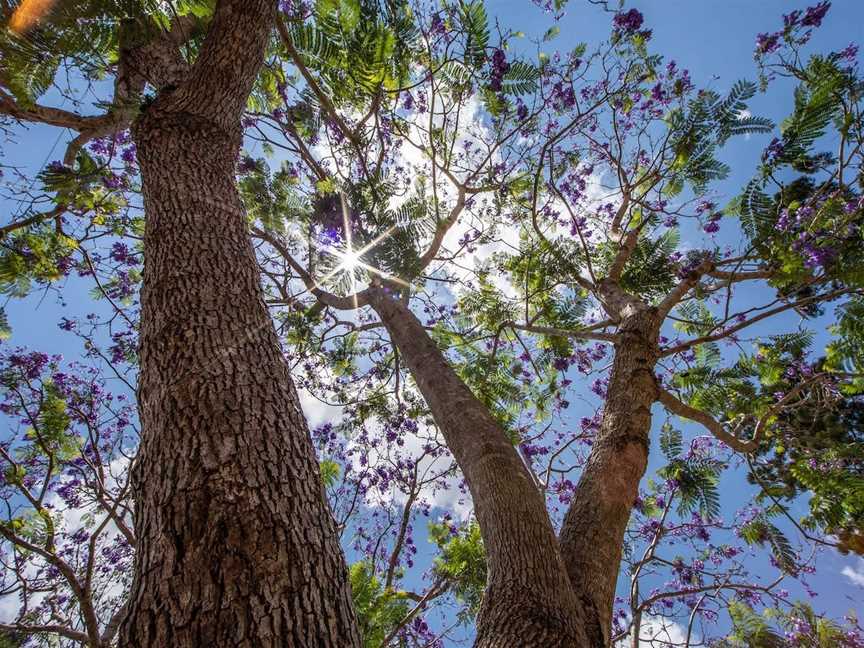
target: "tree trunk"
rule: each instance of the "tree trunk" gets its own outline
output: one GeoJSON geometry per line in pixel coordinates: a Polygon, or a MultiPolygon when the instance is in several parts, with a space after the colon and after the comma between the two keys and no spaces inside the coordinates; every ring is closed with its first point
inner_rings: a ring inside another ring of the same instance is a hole
{"type": "Polygon", "coordinates": [[[370,303],[383,322],[431,410],[436,422],[464,475],[471,493],[487,556],[487,585],[478,619],[475,647],[481,648],[571,648],[587,646],[578,602],[572,592],[543,499],[513,445],[485,407],[455,373],[420,323],[407,307],[378,288],[369,288],[370,303]]]}
{"type": "Polygon", "coordinates": [[[571,506],[566,515],[560,535],[561,552],[575,592],[581,599],[588,615],[592,645],[609,646],[614,599],[624,535],[638,491],[638,487],[647,465],[652,405],[658,396],[654,372],[657,356],[658,319],[654,309],[646,308],[628,316],[619,327],[620,340],[615,346],[615,353],[600,430],[594,442],[588,462],[580,478],[571,506]]]}
{"type": "Polygon", "coordinates": [[[235,165],[241,141],[239,116],[258,66],[249,48],[264,49],[274,2],[223,1],[219,3],[212,28],[187,87],[164,91],[137,121],[133,129],[142,175],[146,217],[144,282],[142,292],[139,401],[143,437],[133,471],[137,543],[130,610],[121,630],[120,645],[134,647],[360,647],[346,567],[326,500],[316,457],[283,353],[262,297],[258,271],[235,181],[235,165]]]}

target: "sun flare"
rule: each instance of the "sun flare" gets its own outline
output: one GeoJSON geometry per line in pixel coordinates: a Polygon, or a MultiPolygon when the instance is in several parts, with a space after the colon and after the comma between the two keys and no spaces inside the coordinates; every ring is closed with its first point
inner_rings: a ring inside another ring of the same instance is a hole
{"type": "Polygon", "coordinates": [[[10,20],[9,25],[9,29],[15,33],[22,34],[34,27],[46,16],[56,2],[56,0],[25,0],[17,7],[10,20]]]}

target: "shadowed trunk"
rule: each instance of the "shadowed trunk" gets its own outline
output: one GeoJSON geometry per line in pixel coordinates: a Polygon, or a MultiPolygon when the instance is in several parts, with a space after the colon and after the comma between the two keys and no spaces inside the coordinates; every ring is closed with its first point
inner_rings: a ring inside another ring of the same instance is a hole
{"type": "Polygon", "coordinates": [[[235,185],[235,165],[241,141],[239,117],[262,57],[275,2],[221,1],[206,43],[186,86],[164,91],[138,119],[133,129],[143,180],[146,221],[140,345],[141,370],[139,392],[142,440],[133,471],[137,543],[129,614],[121,628],[120,646],[171,648],[214,646],[355,648],[361,645],[352,608],[346,567],[326,500],[315,454],[283,353],[262,297],[258,268],[248,234],[246,218],[235,185]]]}
{"type": "Polygon", "coordinates": [[[587,612],[592,636],[602,633],[602,645],[609,645],[614,599],[624,535],[647,463],[651,422],[651,407],[658,395],[654,369],[657,358],[657,318],[653,308],[638,311],[623,321],[619,327],[620,340],[615,346],[615,355],[600,429],[594,442],[588,462],[580,478],[571,506],[566,515],[560,535],[561,552],[575,592],[580,597],[587,612]]]}
{"type": "Polygon", "coordinates": [[[511,442],[485,407],[455,373],[421,324],[406,306],[377,287],[368,290],[371,305],[381,319],[430,408],[437,424],[464,474],[471,493],[487,556],[488,573],[487,586],[478,620],[475,646],[482,648],[574,648],[594,645],[586,640],[579,605],[571,589],[543,498],[511,442]]]}

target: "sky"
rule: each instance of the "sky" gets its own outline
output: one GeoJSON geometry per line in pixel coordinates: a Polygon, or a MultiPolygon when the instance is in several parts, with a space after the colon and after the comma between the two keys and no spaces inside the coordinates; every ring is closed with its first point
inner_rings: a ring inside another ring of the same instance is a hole
{"type": "MultiPolygon", "coordinates": [[[[689,69],[696,87],[708,85],[723,93],[739,78],[755,78],[756,70],[752,55],[756,33],[779,29],[782,14],[807,4],[782,0],[628,0],[626,8],[637,7],[645,16],[645,27],[654,30],[650,49],[678,62],[680,67],[689,69]]],[[[53,294],[34,294],[24,300],[10,301],[6,306],[13,332],[9,345],[21,345],[74,358],[82,352],[80,341],[56,327],[65,310],[53,294]]],[[[820,555],[820,569],[810,582],[819,595],[815,607],[838,614],[855,608],[864,613],[864,559],[844,557],[830,550],[820,555]]],[[[611,15],[580,0],[572,0],[558,23],[561,30],[558,38],[542,45],[545,52],[567,51],[583,40],[591,44],[608,35],[611,15]]],[[[35,170],[46,162],[62,157],[64,134],[56,129],[36,126],[18,134],[16,143],[2,143],[4,165],[13,163],[35,170]]],[[[851,42],[864,43],[864,0],[834,0],[832,9],[814,38],[814,46],[839,50],[851,42]]],[[[487,13],[504,27],[525,32],[529,37],[542,35],[554,23],[553,18],[527,0],[488,0],[487,13]]],[[[764,137],[732,140],[721,156],[732,168],[731,176],[717,187],[726,200],[733,197],[754,173],[760,154],[768,140],[764,137]]],[[[752,114],[765,115],[779,121],[788,108],[791,88],[778,82],[768,95],[758,95],[752,102],[752,114]]],[[[65,301],[78,313],[90,308],[89,284],[73,279],[64,289],[65,301]]],[[[724,484],[724,498],[744,500],[751,495],[744,485],[734,482],[724,484]]],[[[14,219],[15,205],[2,200],[2,224],[14,219]]],[[[58,95],[48,93],[43,102],[61,105],[58,95]]],[[[649,474],[658,466],[657,458],[653,456],[649,474]]],[[[312,418],[320,419],[322,412],[308,411],[312,418]]],[[[307,399],[304,404],[312,411],[314,405],[307,399]]]]}

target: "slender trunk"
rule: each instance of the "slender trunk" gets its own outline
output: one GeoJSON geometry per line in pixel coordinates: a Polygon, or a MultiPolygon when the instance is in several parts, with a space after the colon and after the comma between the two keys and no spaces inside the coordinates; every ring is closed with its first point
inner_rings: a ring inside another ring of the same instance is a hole
{"type": "Polygon", "coordinates": [[[475,647],[490,648],[543,648],[588,646],[583,630],[580,608],[570,586],[542,495],[536,487],[512,444],[485,407],[455,373],[421,324],[405,305],[387,295],[383,289],[370,288],[370,303],[383,322],[430,408],[437,424],[462,471],[470,490],[486,550],[488,573],[487,586],[478,620],[475,647]]]}
{"type": "MultiPolygon", "coordinates": [[[[221,113],[213,120],[173,100],[169,91],[141,116],[133,129],[143,178],[146,217],[144,282],[142,293],[139,406],[143,432],[133,474],[137,542],[130,610],[121,630],[122,647],[360,647],[345,565],[309,435],[283,353],[262,298],[257,265],[247,231],[247,222],[233,178],[241,137],[240,126],[221,113]]],[[[228,17],[236,21],[243,7],[228,17]]]]}
{"type": "Polygon", "coordinates": [[[647,466],[652,403],[656,400],[657,390],[654,368],[656,363],[658,327],[656,313],[651,308],[639,310],[625,319],[619,328],[621,339],[615,346],[615,354],[601,426],[562,527],[560,538],[561,551],[575,592],[581,598],[588,615],[593,645],[609,646],[614,598],[625,532],[638,491],[638,486],[647,466]]]}

